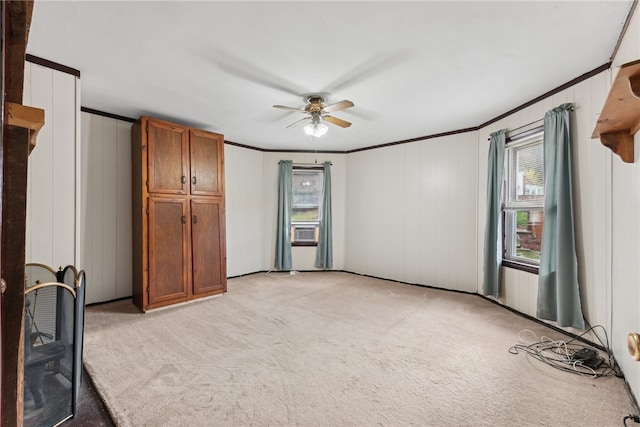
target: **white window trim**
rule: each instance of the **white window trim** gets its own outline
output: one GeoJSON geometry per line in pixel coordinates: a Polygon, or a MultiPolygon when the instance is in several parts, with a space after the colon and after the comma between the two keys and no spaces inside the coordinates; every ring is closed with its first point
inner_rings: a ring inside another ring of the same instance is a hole
{"type": "Polygon", "coordinates": [[[503,205],[502,210],[504,214],[504,260],[510,262],[536,268],[539,266],[539,260],[516,256],[517,250],[516,211],[544,211],[544,200],[524,201],[518,201],[512,199],[511,189],[513,177],[511,175],[513,157],[511,153],[516,150],[525,146],[537,143],[543,143],[543,130],[520,138],[515,137],[505,147],[504,177],[503,205]]]}
{"type": "MultiPolygon", "coordinates": [[[[296,221],[292,220],[290,221],[291,233],[291,243],[295,246],[316,246],[318,239],[320,222],[322,219],[322,194],[318,203],[318,213],[319,219],[315,221],[296,221]],[[310,226],[315,226],[315,241],[305,240],[295,240],[295,227],[307,227],[310,226]]],[[[296,167],[294,164],[293,169],[293,175],[297,171],[318,173],[320,175],[320,179],[324,180],[324,170],[319,167],[296,167]]],[[[324,188],[323,188],[321,193],[324,192],[324,188]]]]}

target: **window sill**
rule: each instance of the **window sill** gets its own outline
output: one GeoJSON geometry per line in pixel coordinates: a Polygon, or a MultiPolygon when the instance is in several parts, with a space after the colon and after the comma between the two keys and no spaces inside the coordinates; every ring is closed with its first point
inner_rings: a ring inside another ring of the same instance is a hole
{"type": "Polygon", "coordinates": [[[523,271],[537,275],[539,272],[539,267],[537,266],[528,264],[520,263],[508,260],[503,260],[502,262],[502,266],[518,270],[523,271]]]}
{"type": "Polygon", "coordinates": [[[317,242],[292,242],[291,245],[292,247],[299,246],[317,247],[317,242]]]}

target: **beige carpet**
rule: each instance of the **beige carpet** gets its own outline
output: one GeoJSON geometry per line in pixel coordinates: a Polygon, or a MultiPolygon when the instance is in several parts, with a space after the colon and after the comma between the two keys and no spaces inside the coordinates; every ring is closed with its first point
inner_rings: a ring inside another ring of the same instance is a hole
{"type": "Polygon", "coordinates": [[[411,286],[344,273],[333,273],[257,274],[229,280],[227,295],[145,314],[139,313],[129,300],[87,308],[84,357],[86,367],[117,424],[124,426],[467,426],[621,426],[623,416],[633,412],[632,402],[621,379],[613,377],[591,379],[560,372],[522,354],[512,356],[507,349],[518,342],[518,332],[525,329],[557,339],[568,338],[475,296],[411,286]]]}

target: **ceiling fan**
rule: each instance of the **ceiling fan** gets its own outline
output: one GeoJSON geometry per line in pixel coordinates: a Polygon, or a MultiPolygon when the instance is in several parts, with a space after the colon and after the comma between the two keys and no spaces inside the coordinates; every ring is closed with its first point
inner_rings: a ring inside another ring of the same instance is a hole
{"type": "Polygon", "coordinates": [[[325,121],[343,128],[351,127],[351,123],[328,114],[332,112],[346,109],[354,106],[353,102],[347,100],[343,100],[328,106],[324,104],[324,98],[319,95],[310,95],[305,98],[307,105],[302,109],[279,105],[272,105],[276,108],[292,111],[296,111],[308,114],[308,117],[305,117],[287,126],[287,128],[299,125],[306,122],[309,122],[304,128],[306,134],[312,136],[319,137],[325,134],[328,128],[323,122],[325,121]]]}

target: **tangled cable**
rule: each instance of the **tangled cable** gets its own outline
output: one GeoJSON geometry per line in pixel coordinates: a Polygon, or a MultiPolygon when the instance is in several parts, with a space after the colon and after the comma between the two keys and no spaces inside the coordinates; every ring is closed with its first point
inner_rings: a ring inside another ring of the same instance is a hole
{"type": "Polygon", "coordinates": [[[552,367],[565,372],[593,378],[621,374],[612,356],[606,331],[601,325],[596,325],[568,341],[556,340],[543,336],[538,340],[537,335],[529,329],[521,330],[518,334],[519,342],[526,342],[521,334],[526,333],[533,335],[535,342],[527,345],[523,344],[516,344],[509,348],[510,354],[518,354],[522,352],[552,367]],[[593,333],[606,351],[606,358],[594,347],[576,343],[577,341],[589,332],[593,333]],[[589,349],[593,352],[594,356],[587,359],[579,357],[576,353],[585,349],[589,349]],[[599,327],[604,333],[606,343],[603,342],[594,330],[599,327]],[[598,362],[595,367],[591,366],[594,359],[598,362]]]}

